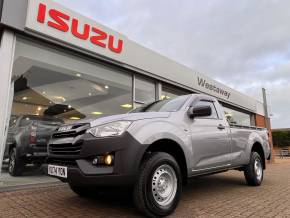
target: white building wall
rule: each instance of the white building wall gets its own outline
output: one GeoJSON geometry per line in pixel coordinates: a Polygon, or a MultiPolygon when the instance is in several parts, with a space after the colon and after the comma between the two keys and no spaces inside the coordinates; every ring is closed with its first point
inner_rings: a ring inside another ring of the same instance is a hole
{"type": "Polygon", "coordinates": [[[5,147],[6,137],[8,126],[10,110],[9,105],[9,98],[11,87],[11,79],[13,63],[13,58],[14,54],[16,37],[13,32],[9,31],[4,31],[1,42],[0,51],[0,73],[1,77],[0,84],[0,173],[2,166],[2,160],[5,147]]]}

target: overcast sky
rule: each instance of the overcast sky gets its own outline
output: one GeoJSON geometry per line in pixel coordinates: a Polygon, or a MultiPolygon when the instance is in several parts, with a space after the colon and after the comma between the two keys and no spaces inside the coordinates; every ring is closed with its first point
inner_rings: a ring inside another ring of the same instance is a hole
{"type": "Polygon", "coordinates": [[[290,39],[290,1],[284,0],[242,0],[238,1],[226,0],[144,0],[73,0],[55,0],[60,3],[126,35],[131,39],[139,43],[171,58],[198,71],[222,82],[231,87],[262,100],[261,88],[265,86],[268,96],[268,102],[272,115],[272,127],[276,128],[285,127],[290,127],[290,39]]]}

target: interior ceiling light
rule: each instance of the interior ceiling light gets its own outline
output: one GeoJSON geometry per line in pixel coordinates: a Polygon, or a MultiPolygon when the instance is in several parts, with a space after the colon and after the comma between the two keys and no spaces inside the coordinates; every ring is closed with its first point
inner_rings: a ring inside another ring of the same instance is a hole
{"type": "Polygon", "coordinates": [[[63,102],[67,101],[66,100],[64,97],[60,96],[54,96],[55,99],[60,100],[63,102]]]}
{"type": "Polygon", "coordinates": [[[22,100],[28,100],[28,97],[24,96],[23,98],[22,96],[22,100]]]}
{"type": "Polygon", "coordinates": [[[41,93],[44,95],[47,93],[44,91],[41,93]]]}
{"type": "Polygon", "coordinates": [[[121,107],[126,108],[132,108],[132,105],[130,104],[124,104],[122,105],[121,106],[121,107]]]}
{"type": "Polygon", "coordinates": [[[165,95],[162,95],[161,98],[162,100],[166,99],[170,99],[170,97],[165,95]]]}
{"type": "Polygon", "coordinates": [[[77,78],[78,77],[79,77],[83,76],[79,73],[76,73],[77,78]]]}
{"type": "Polygon", "coordinates": [[[38,111],[42,110],[42,107],[40,105],[37,109],[38,111]]]}
{"type": "Polygon", "coordinates": [[[104,113],[100,112],[93,112],[90,114],[95,115],[102,115],[104,113]]]}
{"type": "Polygon", "coordinates": [[[71,117],[68,119],[75,120],[80,120],[80,118],[78,117],[71,117]]]}
{"type": "Polygon", "coordinates": [[[104,89],[109,89],[109,86],[107,85],[103,86],[106,88],[104,89]]]}
{"type": "Polygon", "coordinates": [[[98,85],[95,84],[94,86],[93,84],[93,88],[98,91],[100,92],[104,92],[104,90],[102,86],[98,85]]]}
{"type": "Polygon", "coordinates": [[[68,105],[68,108],[71,109],[73,107],[70,105],[68,105]]]}

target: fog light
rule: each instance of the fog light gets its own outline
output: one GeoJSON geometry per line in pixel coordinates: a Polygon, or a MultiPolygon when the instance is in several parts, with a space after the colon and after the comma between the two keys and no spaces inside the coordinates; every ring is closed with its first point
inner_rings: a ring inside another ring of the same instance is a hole
{"type": "Polygon", "coordinates": [[[109,155],[111,154],[107,155],[106,154],[104,161],[106,165],[111,165],[113,162],[113,155],[109,155]]]}
{"type": "Polygon", "coordinates": [[[93,160],[92,164],[95,165],[99,164],[98,163],[98,158],[97,158],[93,159],[93,160]]]}

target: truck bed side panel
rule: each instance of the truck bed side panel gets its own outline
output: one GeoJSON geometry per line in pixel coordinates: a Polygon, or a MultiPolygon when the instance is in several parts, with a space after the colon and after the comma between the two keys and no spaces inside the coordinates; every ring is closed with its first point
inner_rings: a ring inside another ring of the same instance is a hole
{"type": "Polygon", "coordinates": [[[269,153],[267,148],[268,144],[267,134],[266,130],[256,130],[239,127],[231,127],[231,134],[232,152],[231,157],[233,166],[236,166],[248,164],[250,158],[250,154],[253,146],[256,143],[262,144],[264,152],[266,158],[268,153],[269,153]]]}

